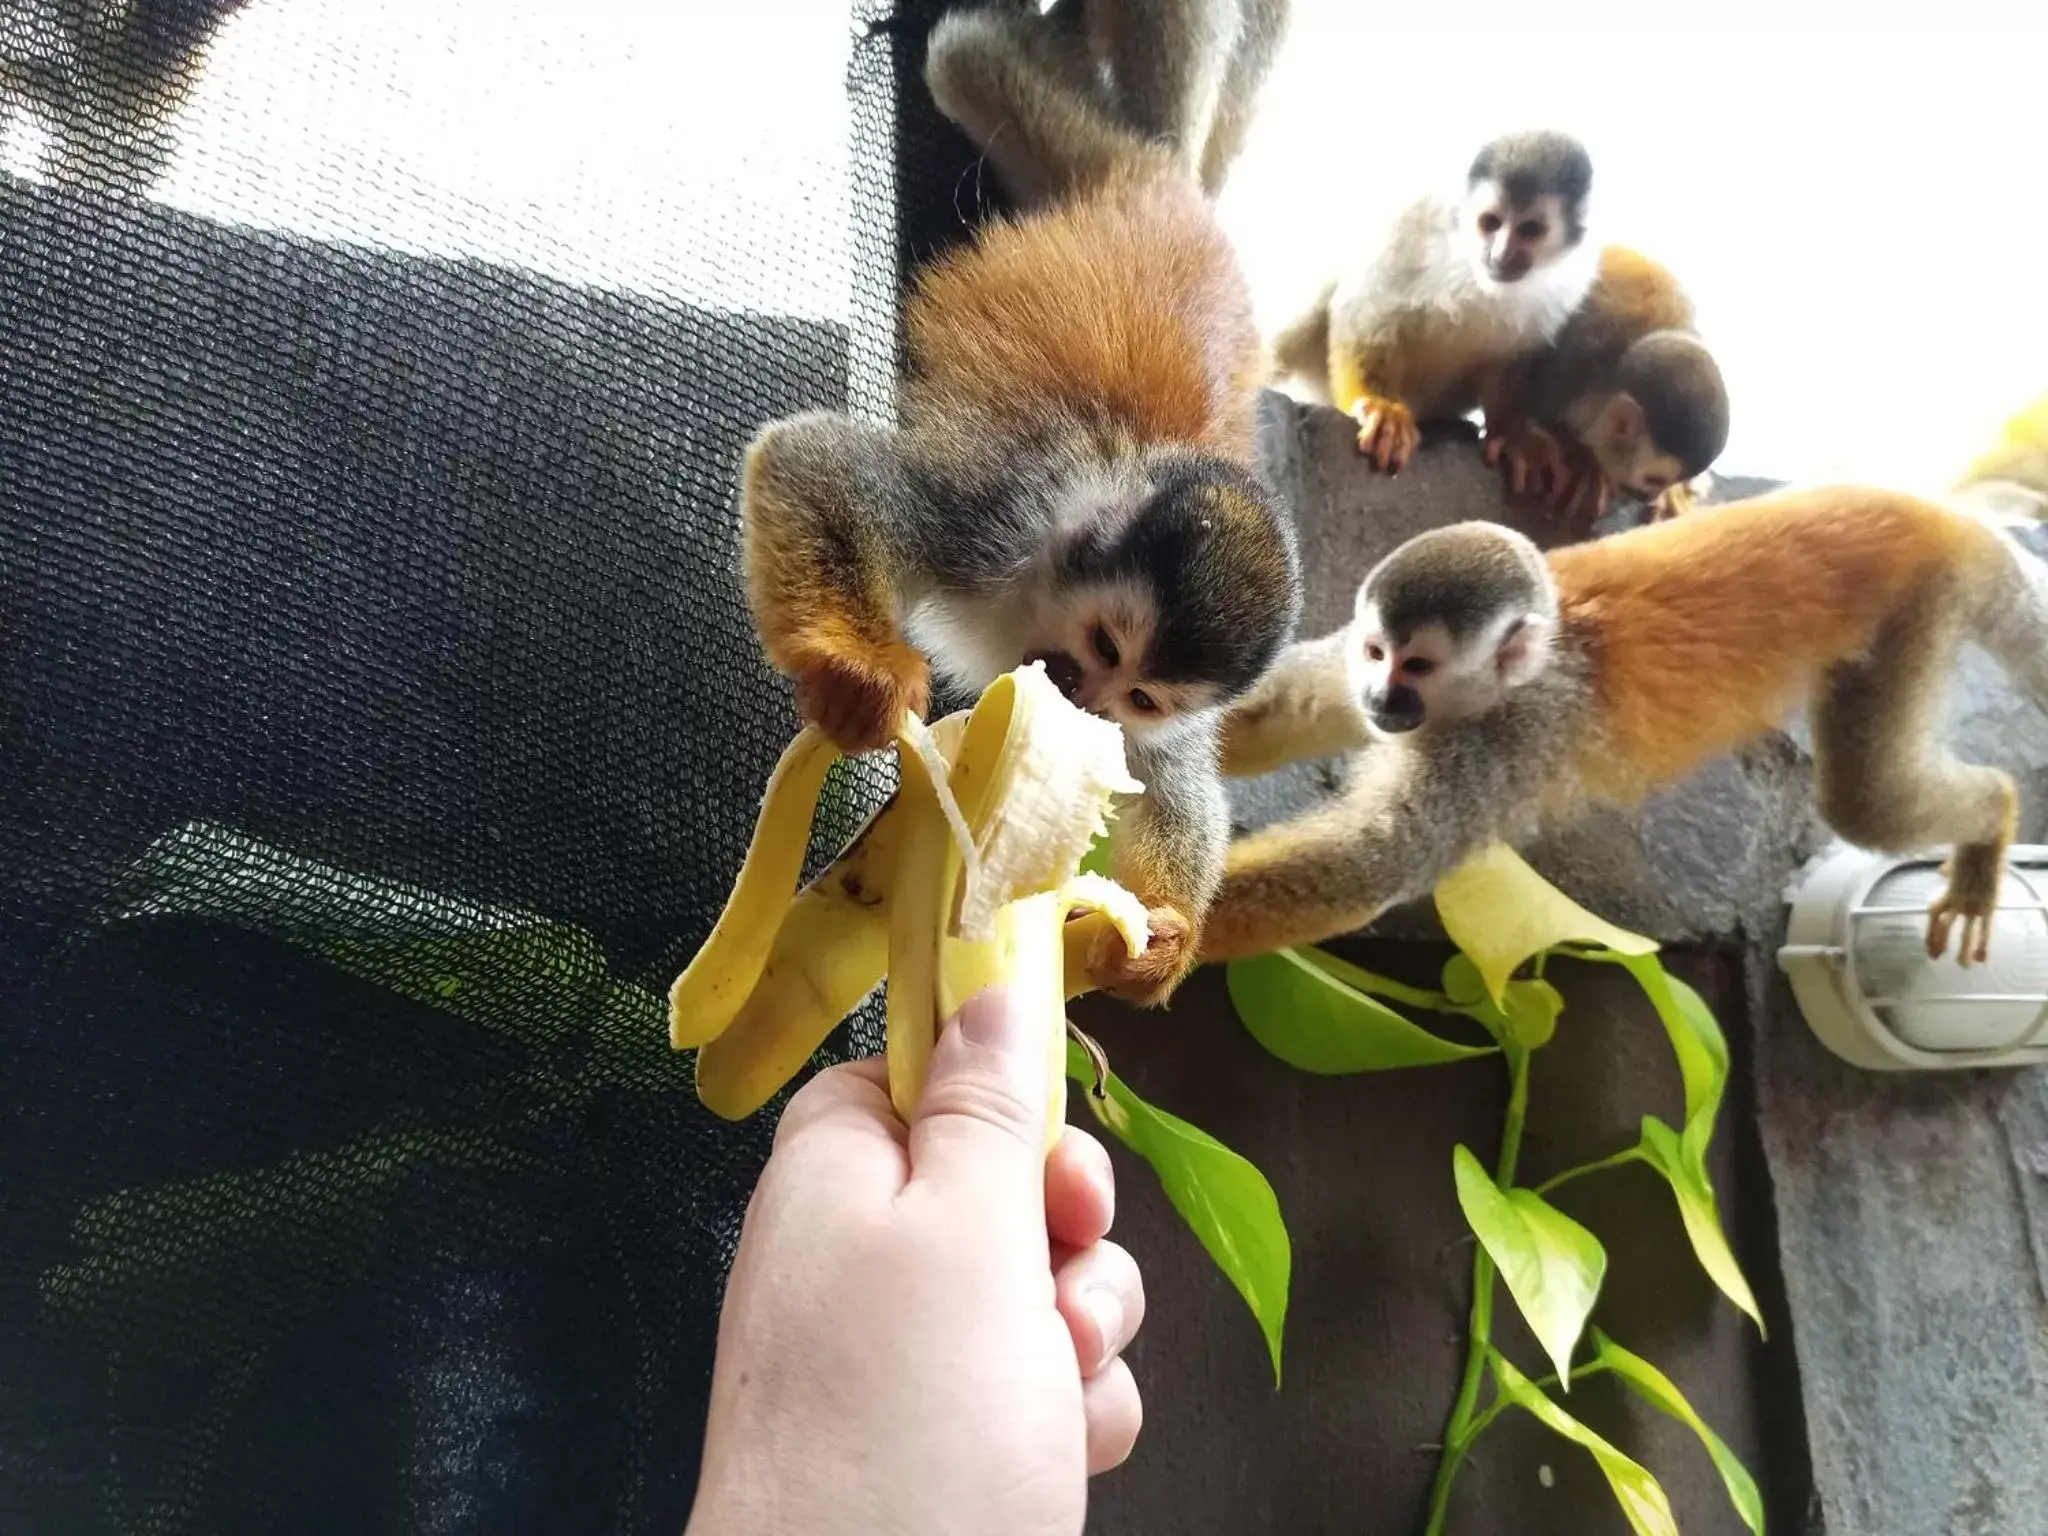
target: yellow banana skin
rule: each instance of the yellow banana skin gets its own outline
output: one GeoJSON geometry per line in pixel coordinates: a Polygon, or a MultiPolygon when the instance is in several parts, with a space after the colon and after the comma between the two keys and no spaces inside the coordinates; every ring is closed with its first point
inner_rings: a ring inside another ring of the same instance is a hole
{"type": "Polygon", "coordinates": [[[834,863],[788,905],[755,986],[726,1028],[697,1051],[696,1072],[700,1101],[715,1114],[734,1121],[754,1113],[803,1067],[829,1034],[880,983],[887,964],[889,886],[895,872],[905,818],[900,794],[878,812],[834,863]]]}
{"type": "Polygon", "coordinates": [[[886,1024],[886,1056],[890,1097],[898,1115],[907,1121],[921,1093],[936,1040],[933,1007],[938,988],[939,937],[964,860],[953,827],[941,808],[941,785],[933,779],[933,766],[918,748],[916,722],[908,722],[899,740],[903,829],[891,887],[888,926],[886,1024]]]}
{"type": "Polygon", "coordinates": [[[813,810],[826,776],[839,754],[830,741],[814,728],[806,727],[783,753],[765,791],[746,861],[709,938],[670,990],[670,1044],[675,1049],[693,1048],[720,1035],[731,1022],[759,980],[777,935],[779,917],[788,906],[807,852],[813,810]]]}
{"type": "Polygon", "coordinates": [[[902,787],[824,873],[791,900],[788,895],[809,842],[811,811],[836,751],[809,728],[790,744],[771,779],[746,862],[712,936],[671,990],[671,1043],[697,1049],[697,1092],[708,1109],[731,1120],[753,1114],[801,1069],[836,1026],[888,974],[887,1053],[892,1104],[907,1120],[921,1096],[939,1029],[970,995],[1001,983],[1045,1026],[1049,1098],[1047,1147],[1062,1133],[1065,1115],[1065,1000],[1088,989],[1086,961],[1112,928],[1136,951],[1146,944],[1145,908],[1127,891],[1101,876],[1075,873],[1114,794],[1141,789],[1123,768],[1120,734],[1063,700],[1037,667],[997,678],[971,711],[926,727],[907,715],[896,739],[902,787]],[[1081,907],[1096,909],[1072,924],[1067,914],[1081,907]]]}

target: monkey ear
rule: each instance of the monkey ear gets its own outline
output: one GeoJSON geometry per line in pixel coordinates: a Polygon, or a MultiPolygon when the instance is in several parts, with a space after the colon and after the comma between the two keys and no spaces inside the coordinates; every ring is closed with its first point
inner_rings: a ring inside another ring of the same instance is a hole
{"type": "Polygon", "coordinates": [[[1550,658],[1553,633],[1553,622],[1545,615],[1531,611],[1512,621],[1504,632],[1495,652],[1496,669],[1503,686],[1512,689],[1530,682],[1544,670],[1550,658]]]}
{"type": "Polygon", "coordinates": [[[1646,416],[1640,404],[1628,392],[1618,392],[1611,396],[1601,412],[1597,435],[1599,440],[1632,447],[1646,429],[1646,416]]]}

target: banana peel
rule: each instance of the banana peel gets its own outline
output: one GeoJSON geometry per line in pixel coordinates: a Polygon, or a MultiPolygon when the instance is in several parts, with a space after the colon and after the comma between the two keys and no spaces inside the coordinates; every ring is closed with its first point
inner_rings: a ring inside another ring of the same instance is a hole
{"type": "Polygon", "coordinates": [[[961,1003],[986,986],[1006,983],[1045,1024],[1049,1081],[1048,1146],[1064,1124],[1065,1001],[1088,989],[1085,960],[1111,928],[1136,953],[1148,939],[1144,905],[1123,886],[1078,869],[1116,797],[1143,789],[1127,772],[1119,727],[1073,707],[1035,663],[999,677],[972,709],[927,726],[907,714],[897,734],[900,788],[821,875],[794,896],[818,792],[838,753],[822,735],[808,727],[793,740],[770,779],[745,863],[713,932],[670,991],[670,1044],[696,1051],[700,1101],[723,1118],[740,1119],[755,1112],[803,1067],[834,1027],[887,975],[887,1055],[892,1103],[907,1118],[920,1098],[937,1034],[961,1003]]]}

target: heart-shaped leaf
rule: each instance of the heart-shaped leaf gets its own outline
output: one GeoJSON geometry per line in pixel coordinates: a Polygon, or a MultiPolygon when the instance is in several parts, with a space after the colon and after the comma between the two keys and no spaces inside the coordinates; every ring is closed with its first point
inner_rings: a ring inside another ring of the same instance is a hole
{"type": "Polygon", "coordinates": [[[1281,1379],[1282,1345],[1291,1274],[1291,1244],[1274,1192],[1258,1168],[1197,1128],[1147,1103],[1112,1072],[1105,1077],[1106,1100],[1097,1098],[1095,1064],[1076,1043],[1068,1041],[1067,1075],[1088,1090],[1082,1096],[1106,1128],[1154,1169],[1169,1200],[1248,1305],[1266,1338],[1277,1387],[1281,1379]]]}
{"type": "Polygon", "coordinates": [[[1640,1155],[1665,1178],[1674,1193],[1683,1224],[1700,1264],[1719,1289],[1763,1331],[1765,1326],[1756,1299],[1732,1251],[1719,1218],[1717,1202],[1702,1160],[1697,1159],[1679,1135],[1655,1116],[1644,1117],[1640,1155]]]}
{"type": "Polygon", "coordinates": [[[1762,1499],[1754,1479],[1726,1443],[1700,1418],[1669,1378],[1647,1361],[1623,1348],[1596,1328],[1592,1335],[1599,1363],[1656,1408],[1691,1428],[1706,1448],[1722,1478],[1738,1515],[1755,1536],[1763,1536],[1766,1524],[1762,1499]]]}
{"type": "Polygon", "coordinates": [[[1233,1004],[1249,1032],[1269,1052],[1301,1070],[1328,1075],[1441,1064],[1494,1053],[1491,1047],[1460,1045],[1424,1030],[1379,1001],[1340,980],[1325,964],[1311,962],[1298,951],[1283,950],[1229,963],[1225,979],[1233,1004]]]}
{"type": "Polygon", "coordinates": [[[1727,1042],[1712,1012],[1694,988],[1669,974],[1654,956],[1622,956],[1617,960],[1637,980],[1663,1023],[1679,1064],[1685,1099],[1684,1139],[1703,1156],[1712,1138],[1716,1118],[1731,1069],[1727,1042]]]}
{"type": "Polygon", "coordinates": [[[1678,1536],[1678,1528],[1668,1499],[1657,1480],[1646,1469],[1564,1411],[1497,1352],[1489,1351],[1489,1366],[1503,1398],[1524,1409],[1561,1436],[1585,1448],[1594,1458],[1636,1536],[1678,1536]]]}
{"type": "Polygon", "coordinates": [[[1490,996],[1498,1003],[1509,978],[1528,959],[1556,945],[1573,942],[1596,944],[1623,955],[1649,955],[1659,947],[1652,940],[1627,931],[1585,910],[1540,876],[1506,844],[1494,842],[1439,881],[1434,897],[1439,917],[1452,941],[1476,963],[1490,996]]]}
{"type": "Polygon", "coordinates": [[[1606,1266],[1605,1251],[1595,1236],[1532,1191],[1518,1188],[1503,1191],[1469,1150],[1461,1144],[1454,1149],[1454,1174],[1459,1202],[1469,1224],[1501,1274],[1529,1326],[1563,1378],[1569,1377],[1571,1358],[1599,1293],[1606,1266]]]}

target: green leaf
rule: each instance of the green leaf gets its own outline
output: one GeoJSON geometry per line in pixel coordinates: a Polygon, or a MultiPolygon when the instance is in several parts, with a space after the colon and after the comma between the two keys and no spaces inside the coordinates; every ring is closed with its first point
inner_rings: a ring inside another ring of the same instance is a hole
{"type": "Polygon", "coordinates": [[[1685,1140],[1703,1157],[1712,1138],[1716,1116],[1731,1069],[1726,1039],[1704,1000],[1688,984],[1670,975],[1653,955],[1618,957],[1644,991],[1664,1024],[1680,1068],[1685,1100],[1685,1140]]]}
{"type": "Polygon", "coordinates": [[[1764,1536],[1765,1520],[1762,1498],[1754,1479],[1726,1443],[1700,1418],[1669,1378],[1647,1361],[1620,1346],[1596,1328],[1592,1334],[1599,1362],[1650,1404],[1692,1429],[1706,1448],[1722,1478],[1738,1515],[1755,1536],[1764,1536]]]}
{"type": "Polygon", "coordinates": [[[1079,872],[1098,874],[1105,878],[1114,878],[1112,864],[1110,831],[1105,830],[1091,845],[1079,866],[1079,872]]]}
{"type": "Polygon", "coordinates": [[[1490,997],[1499,1002],[1508,978],[1528,959],[1561,943],[1596,943],[1621,955],[1648,955],[1658,949],[1654,941],[1619,928],[1582,908],[1549,883],[1505,844],[1494,842],[1439,881],[1434,897],[1439,917],[1452,941],[1476,963],[1490,997]]]}
{"type": "Polygon", "coordinates": [[[105,1194],[81,1206],[72,1230],[73,1257],[41,1276],[42,1298],[53,1313],[95,1332],[109,1347],[136,1352],[158,1343],[184,1350],[219,1348],[280,1326],[285,1315],[313,1306],[349,1283],[356,1265],[383,1233],[402,1176],[420,1164],[517,1169],[525,1160],[486,1132],[416,1129],[378,1132],[335,1148],[292,1153],[271,1164],[105,1194]],[[177,1298],[183,1322],[176,1341],[164,1340],[160,1324],[164,1298],[177,1298]]]}
{"type": "Polygon", "coordinates": [[[1281,1379],[1282,1345],[1291,1274],[1291,1244],[1273,1189],[1256,1167],[1199,1129],[1149,1104],[1113,1073],[1107,1076],[1107,1102],[1095,1097],[1096,1069],[1087,1054],[1069,1040],[1066,1074],[1087,1090],[1083,1095],[1100,1122],[1153,1168],[1168,1199],[1248,1305],[1267,1342],[1277,1387],[1281,1379]]]}
{"type": "Polygon", "coordinates": [[[1571,1358],[1598,1295],[1607,1263],[1603,1247],[1591,1233],[1529,1189],[1501,1190],[1470,1150],[1461,1144],[1454,1149],[1454,1174],[1459,1202],[1468,1222],[1500,1272],[1523,1315],[1562,1379],[1569,1376],[1571,1358]]]}
{"type": "Polygon", "coordinates": [[[1489,1365],[1502,1396],[1531,1414],[1550,1429],[1587,1450],[1598,1464],[1636,1536],[1678,1536],[1678,1528],[1667,1497],[1652,1474],[1600,1436],[1563,1411],[1498,1352],[1489,1350],[1489,1365]]]}
{"type": "Polygon", "coordinates": [[[522,911],[456,898],[415,885],[341,870],[215,824],[194,821],[156,840],[123,878],[107,908],[105,922],[181,916],[228,924],[299,946],[346,972],[539,1050],[583,1030],[593,1031],[597,1079],[678,1092],[689,1088],[686,1062],[666,1047],[666,1007],[653,993],[613,976],[603,948],[587,930],[522,911]]]}
{"type": "Polygon", "coordinates": [[[1526,1050],[1539,1049],[1554,1037],[1557,1020],[1564,1008],[1564,999],[1554,986],[1542,979],[1512,980],[1505,987],[1501,1009],[1507,1029],[1519,1046],[1526,1050]]]}
{"type": "Polygon", "coordinates": [[[1440,1038],[1335,976],[1325,964],[1311,962],[1296,950],[1283,950],[1229,963],[1225,980],[1234,1006],[1249,1032],[1267,1051],[1301,1070],[1328,1075],[1441,1064],[1494,1053],[1491,1047],[1463,1045],[1440,1038]]]}
{"type": "Polygon", "coordinates": [[[1655,1116],[1644,1117],[1640,1150],[1642,1159],[1664,1176],[1674,1193],[1683,1224],[1699,1263],[1720,1290],[1764,1332],[1765,1327],[1756,1299],[1727,1240],[1719,1217],[1717,1201],[1702,1160],[1695,1157],[1680,1136],[1655,1116]]]}
{"type": "Polygon", "coordinates": [[[1457,1011],[1451,1000],[1441,992],[1409,985],[1370,971],[1317,947],[1310,946],[1293,949],[1291,953],[1340,982],[1360,992],[1383,997],[1425,1010],[1443,1012],[1457,1011]]]}

